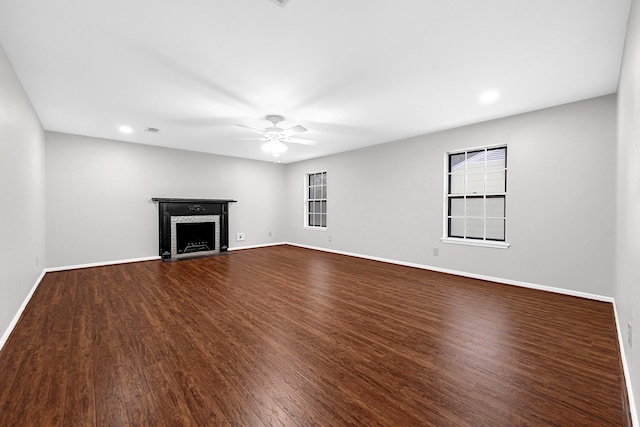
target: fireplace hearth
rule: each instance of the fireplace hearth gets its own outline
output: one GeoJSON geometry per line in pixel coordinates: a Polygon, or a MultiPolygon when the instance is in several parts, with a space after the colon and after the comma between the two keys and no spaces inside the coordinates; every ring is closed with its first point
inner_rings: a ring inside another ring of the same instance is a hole
{"type": "Polygon", "coordinates": [[[214,255],[228,251],[228,204],[236,201],[228,199],[197,199],[153,198],[153,202],[158,202],[159,208],[159,254],[164,261],[214,255]]]}

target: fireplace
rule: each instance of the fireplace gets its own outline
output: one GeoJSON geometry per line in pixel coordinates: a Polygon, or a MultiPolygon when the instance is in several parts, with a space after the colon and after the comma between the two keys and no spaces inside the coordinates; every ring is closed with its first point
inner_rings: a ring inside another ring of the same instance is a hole
{"type": "Polygon", "coordinates": [[[216,242],[215,236],[216,222],[201,222],[197,223],[185,222],[176,222],[172,224],[172,234],[175,227],[176,239],[176,254],[183,254],[204,251],[215,251],[219,246],[216,242]]]}
{"type": "Polygon", "coordinates": [[[236,200],[206,199],[176,199],[154,198],[152,200],[159,203],[159,254],[163,260],[175,260],[179,259],[215,255],[228,250],[228,204],[236,200]]]}
{"type": "Polygon", "coordinates": [[[192,215],[190,216],[171,216],[171,258],[179,258],[188,257],[195,254],[200,255],[212,255],[220,252],[220,240],[219,215],[192,215]]]}

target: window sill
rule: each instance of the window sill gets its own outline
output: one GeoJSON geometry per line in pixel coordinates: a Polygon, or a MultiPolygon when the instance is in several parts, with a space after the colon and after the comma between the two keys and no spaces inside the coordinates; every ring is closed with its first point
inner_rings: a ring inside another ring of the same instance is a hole
{"type": "Polygon", "coordinates": [[[317,227],[303,226],[304,229],[318,231],[325,231],[325,232],[329,229],[326,227],[317,227]]]}
{"type": "Polygon", "coordinates": [[[511,244],[504,242],[479,241],[453,238],[441,238],[441,242],[449,244],[455,244],[471,246],[484,247],[500,249],[508,249],[511,244]]]}

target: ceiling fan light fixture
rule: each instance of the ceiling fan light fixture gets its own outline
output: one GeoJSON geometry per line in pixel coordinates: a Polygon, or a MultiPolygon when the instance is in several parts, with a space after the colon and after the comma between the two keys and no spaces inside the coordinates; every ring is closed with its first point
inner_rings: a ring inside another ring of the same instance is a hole
{"type": "Polygon", "coordinates": [[[291,143],[307,145],[315,145],[318,141],[309,140],[295,137],[291,137],[308,131],[304,126],[298,125],[284,129],[277,125],[284,120],[284,117],[279,115],[268,115],[264,118],[271,122],[273,126],[267,127],[263,130],[257,129],[247,125],[241,124],[236,125],[249,130],[260,135],[260,137],[246,138],[240,138],[244,140],[254,140],[265,141],[261,147],[263,151],[270,154],[274,157],[277,157],[288,150],[287,144],[291,143]]]}
{"type": "Polygon", "coordinates": [[[282,7],[283,7],[287,4],[289,0],[271,0],[275,3],[282,7]]]}
{"type": "Polygon", "coordinates": [[[262,150],[267,153],[271,154],[276,157],[283,153],[287,151],[288,147],[276,138],[271,138],[269,141],[262,145],[262,150]]]}

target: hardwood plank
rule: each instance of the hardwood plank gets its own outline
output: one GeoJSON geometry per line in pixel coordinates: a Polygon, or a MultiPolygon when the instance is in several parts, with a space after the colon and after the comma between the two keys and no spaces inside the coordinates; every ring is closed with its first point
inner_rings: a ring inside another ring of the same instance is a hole
{"type": "Polygon", "coordinates": [[[0,425],[351,425],[376,426],[409,425],[460,426],[537,425],[629,426],[630,419],[611,304],[288,246],[237,251],[216,257],[170,263],[152,261],[47,274],[0,355],[0,425]]]}
{"type": "Polygon", "coordinates": [[[75,291],[77,300],[85,303],[73,305],[74,312],[72,318],[70,351],[67,363],[67,386],[65,400],[65,409],[62,425],[94,425],[96,421],[94,387],[94,372],[92,346],[94,329],[92,321],[94,316],[92,309],[95,304],[92,287],[77,284],[77,275],[62,274],[58,276],[64,279],[64,285],[75,291]]]}

